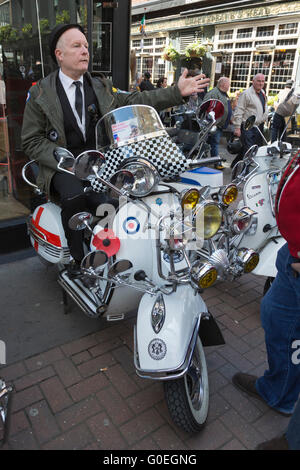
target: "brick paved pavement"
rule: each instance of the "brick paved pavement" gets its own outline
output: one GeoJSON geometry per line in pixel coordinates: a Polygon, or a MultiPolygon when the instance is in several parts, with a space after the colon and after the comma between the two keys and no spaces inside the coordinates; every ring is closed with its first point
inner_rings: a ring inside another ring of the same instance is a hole
{"type": "Polygon", "coordinates": [[[113,449],[176,450],[227,449],[232,450],[253,449],[259,442],[275,436],[286,428],[289,419],[276,414],[262,403],[241,393],[232,386],[231,376],[238,370],[259,374],[264,371],[266,358],[263,332],[260,325],[259,308],[264,279],[249,274],[232,283],[220,282],[205,292],[204,297],[209,308],[219,323],[227,343],[223,346],[205,348],[208,366],[210,385],[210,409],[206,427],[198,435],[189,435],[175,426],[170,419],[164,398],[162,384],[139,378],[135,373],[133,365],[133,318],[119,323],[105,324],[105,328],[82,337],[53,347],[41,353],[7,366],[0,371],[7,381],[11,381],[15,388],[10,438],[4,449],[113,449]]]}

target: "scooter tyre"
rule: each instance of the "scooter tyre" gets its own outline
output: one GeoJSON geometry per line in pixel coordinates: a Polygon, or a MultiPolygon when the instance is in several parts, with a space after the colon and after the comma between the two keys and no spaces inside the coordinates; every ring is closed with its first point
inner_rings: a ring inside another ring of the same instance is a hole
{"type": "Polygon", "coordinates": [[[200,338],[198,337],[194,352],[189,369],[183,378],[168,381],[164,382],[164,388],[166,400],[170,414],[175,424],[189,433],[196,433],[202,430],[206,422],[209,405],[209,391],[208,376],[205,355],[200,338]]]}

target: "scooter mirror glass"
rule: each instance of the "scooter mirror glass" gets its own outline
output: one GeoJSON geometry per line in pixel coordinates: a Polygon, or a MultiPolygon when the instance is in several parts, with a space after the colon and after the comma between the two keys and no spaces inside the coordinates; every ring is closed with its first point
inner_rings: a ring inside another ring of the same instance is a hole
{"type": "Polygon", "coordinates": [[[221,118],[223,116],[224,112],[224,106],[222,102],[219,100],[216,99],[212,100],[203,101],[199,109],[199,118],[202,119],[206,117],[210,113],[214,113],[214,119],[217,120],[221,118]]]}
{"type": "Polygon", "coordinates": [[[88,225],[88,224],[92,219],[93,215],[87,212],[82,212],[72,216],[69,220],[68,224],[70,229],[78,231],[81,230],[85,229],[88,225]]]}
{"type": "Polygon", "coordinates": [[[255,144],[248,149],[243,158],[246,161],[252,160],[255,156],[257,152],[258,148],[258,145],[255,144]]]}
{"type": "Polygon", "coordinates": [[[232,170],[232,172],[231,181],[233,182],[240,177],[244,176],[244,172],[246,168],[246,165],[244,161],[242,160],[235,164],[232,170]]]}
{"type": "Polygon", "coordinates": [[[102,270],[107,263],[108,261],[108,257],[107,255],[104,251],[98,250],[91,252],[84,257],[81,263],[81,266],[83,269],[90,270],[92,269],[97,275],[98,270],[102,270]]]}
{"type": "Polygon", "coordinates": [[[58,169],[66,170],[70,170],[69,171],[73,169],[75,163],[75,159],[72,153],[66,149],[61,147],[57,147],[54,151],[54,156],[58,162],[58,169]]]}
{"type": "Polygon", "coordinates": [[[108,278],[112,278],[119,274],[128,270],[132,268],[133,266],[133,264],[128,260],[123,259],[123,260],[116,261],[110,268],[108,272],[108,278]]]}
{"type": "Polygon", "coordinates": [[[92,150],[93,151],[87,151],[80,154],[76,159],[74,167],[75,175],[78,178],[82,180],[88,180],[96,174],[101,168],[105,162],[105,158],[101,152],[92,150]]]}
{"type": "MultiPolygon", "coordinates": [[[[126,170],[119,170],[112,176],[109,182],[113,185],[118,189],[121,190],[121,189],[127,191],[129,194],[135,182],[135,180],[134,176],[130,171],[126,170]]],[[[109,196],[113,198],[115,198],[119,196],[114,190],[110,188],[109,191],[109,196]]]]}
{"type": "Polygon", "coordinates": [[[248,131],[249,130],[253,127],[256,119],[256,116],[254,115],[252,115],[248,117],[245,122],[243,126],[244,130],[248,131]]]}

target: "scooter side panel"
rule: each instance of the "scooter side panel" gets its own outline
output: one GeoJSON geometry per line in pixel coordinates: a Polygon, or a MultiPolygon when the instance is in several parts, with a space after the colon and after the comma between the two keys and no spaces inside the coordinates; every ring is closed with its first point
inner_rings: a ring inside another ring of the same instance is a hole
{"type": "Polygon", "coordinates": [[[176,292],[169,295],[163,295],[165,306],[165,321],[160,331],[157,334],[152,327],[151,316],[156,297],[145,294],[141,300],[138,311],[136,330],[137,341],[136,350],[140,370],[144,372],[163,371],[170,371],[179,369],[183,364],[187,354],[188,347],[192,337],[196,322],[203,312],[207,312],[207,308],[203,300],[199,294],[194,295],[190,286],[179,286],[176,292]]]}
{"type": "Polygon", "coordinates": [[[264,231],[264,227],[268,225],[271,227],[276,227],[276,220],[273,216],[271,206],[268,188],[267,176],[267,172],[256,173],[256,174],[249,178],[244,187],[243,194],[243,203],[257,213],[254,218],[257,218],[257,227],[255,235],[250,235],[246,233],[241,238],[239,244],[240,247],[245,247],[254,249],[257,251],[265,244],[270,235],[275,236],[274,231],[264,231]]]}

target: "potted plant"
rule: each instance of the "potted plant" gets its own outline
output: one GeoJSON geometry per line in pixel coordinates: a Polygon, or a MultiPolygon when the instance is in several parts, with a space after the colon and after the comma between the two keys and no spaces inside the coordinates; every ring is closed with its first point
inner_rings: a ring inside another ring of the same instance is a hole
{"type": "Polygon", "coordinates": [[[195,41],[187,46],[185,50],[185,55],[187,58],[196,57],[203,57],[207,51],[207,46],[202,43],[199,41],[195,41]]]}
{"type": "Polygon", "coordinates": [[[171,45],[167,45],[169,46],[166,46],[163,52],[162,57],[163,59],[171,62],[175,62],[178,58],[179,60],[180,55],[179,51],[178,51],[171,45]]]}

